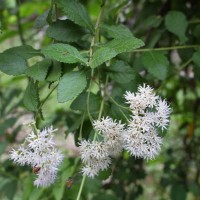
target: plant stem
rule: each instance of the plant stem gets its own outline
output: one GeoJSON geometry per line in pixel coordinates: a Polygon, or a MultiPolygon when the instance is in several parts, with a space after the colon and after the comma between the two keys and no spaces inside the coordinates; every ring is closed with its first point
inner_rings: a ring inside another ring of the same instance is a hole
{"type": "MultiPolygon", "coordinates": [[[[92,84],[92,81],[90,80],[89,86],[88,90],[89,88],[87,98],[87,110],[88,116],[92,124],[93,119],[90,113],[90,92],[92,84]]],[[[91,73],[91,77],[93,77],[94,71],[92,68],[91,73]]]]}
{"type": "Polygon", "coordinates": [[[46,97],[42,102],[37,110],[37,111],[34,118],[35,118],[35,121],[36,119],[38,115],[38,114],[45,103],[48,99],[49,97],[57,87],[59,85],[57,84],[49,93],[46,97]]]}
{"type": "Polygon", "coordinates": [[[75,199],[78,200],[79,200],[81,195],[84,184],[85,183],[86,175],[84,175],[82,179],[80,187],[77,198],[75,199]]]}
{"type": "MultiPolygon", "coordinates": [[[[100,109],[98,117],[98,120],[100,120],[102,115],[105,101],[103,97],[103,100],[101,102],[100,109]]],[[[97,136],[98,132],[95,131],[95,135],[94,136],[93,141],[95,141],[97,136]]]]}
{"type": "Polygon", "coordinates": [[[181,70],[185,68],[189,63],[193,61],[193,59],[191,58],[189,59],[187,60],[189,61],[187,61],[181,65],[179,70],[181,70]]]}
{"type": "Polygon", "coordinates": [[[122,106],[115,101],[110,95],[109,97],[114,104],[121,108],[128,110],[131,110],[127,107],[122,106]]]}
{"type": "MultiPolygon", "coordinates": [[[[101,9],[100,11],[96,22],[94,36],[93,35],[92,39],[89,51],[89,60],[88,62],[90,67],[92,58],[94,51],[94,47],[96,42],[99,37],[99,29],[103,16],[105,6],[106,2],[106,0],[104,0],[102,6],[101,4],[101,9]]],[[[88,91],[87,100],[87,110],[89,118],[92,124],[93,119],[90,113],[89,104],[90,106],[90,92],[92,84],[92,81],[90,80],[88,91]]],[[[91,72],[91,77],[95,76],[94,75],[94,69],[92,69],[91,72]]]]}
{"type": "Polygon", "coordinates": [[[168,47],[154,48],[141,49],[137,49],[130,52],[142,52],[157,51],[165,51],[172,50],[181,49],[196,48],[200,48],[200,45],[185,45],[181,46],[176,46],[168,47]]]}
{"type": "Polygon", "coordinates": [[[86,111],[84,111],[84,112],[81,123],[80,127],[79,136],[79,140],[82,140],[82,132],[83,124],[85,117],[86,111]]]}
{"type": "Polygon", "coordinates": [[[26,43],[23,35],[23,31],[21,23],[21,17],[19,9],[20,9],[20,0],[16,0],[17,10],[16,14],[17,20],[17,24],[19,35],[22,45],[24,45],[26,43]]]}
{"type": "Polygon", "coordinates": [[[35,122],[31,122],[30,125],[31,126],[33,131],[35,135],[38,135],[38,131],[36,127],[35,122]]]}
{"type": "Polygon", "coordinates": [[[189,21],[189,25],[190,24],[200,23],[200,19],[196,19],[189,21]]]}
{"type": "Polygon", "coordinates": [[[119,110],[124,117],[127,122],[129,122],[129,120],[121,109],[120,107],[119,110]]]}
{"type": "MultiPolygon", "coordinates": [[[[101,6],[100,12],[97,19],[95,27],[95,32],[93,37],[91,43],[89,51],[89,65],[91,65],[92,55],[93,57],[94,48],[96,41],[99,37],[99,28],[101,21],[103,17],[104,10],[106,2],[106,0],[103,0],[103,4],[101,6]]],[[[88,93],[87,98],[87,109],[88,115],[90,119],[91,123],[92,123],[93,120],[91,115],[90,112],[89,106],[90,102],[90,92],[92,84],[92,81],[90,80],[88,93]]],[[[79,190],[76,200],[80,200],[81,195],[85,181],[86,177],[86,175],[84,175],[79,190]]],[[[104,99],[101,103],[100,113],[102,114],[103,107],[104,103],[104,99]]],[[[92,69],[91,72],[91,77],[93,77],[94,73],[94,69],[92,69]]],[[[99,115],[100,117],[100,114],[99,115]]]]}

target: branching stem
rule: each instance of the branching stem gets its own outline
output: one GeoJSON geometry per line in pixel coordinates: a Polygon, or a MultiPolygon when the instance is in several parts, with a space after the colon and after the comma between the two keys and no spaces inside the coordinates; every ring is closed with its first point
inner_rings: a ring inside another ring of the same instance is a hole
{"type": "Polygon", "coordinates": [[[58,86],[58,83],[49,93],[46,97],[42,102],[37,110],[37,111],[34,118],[36,119],[34,120],[36,120],[39,113],[45,103],[53,92],[58,86]]]}

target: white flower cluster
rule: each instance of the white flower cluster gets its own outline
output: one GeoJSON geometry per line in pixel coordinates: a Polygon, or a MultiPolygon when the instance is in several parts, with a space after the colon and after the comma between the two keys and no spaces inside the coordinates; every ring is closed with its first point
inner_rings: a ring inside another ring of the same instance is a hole
{"type": "Polygon", "coordinates": [[[108,168],[111,162],[111,160],[110,156],[116,156],[122,151],[123,147],[123,141],[122,137],[124,129],[124,125],[115,121],[108,117],[104,118],[101,119],[103,120],[97,120],[93,122],[93,125],[96,131],[97,131],[103,136],[104,140],[101,142],[93,141],[91,142],[83,140],[80,144],[80,148],[79,146],[82,161],[84,165],[82,169],[82,173],[87,176],[92,177],[98,175],[99,171],[103,170],[108,168]]]}
{"type": "Polygon", "coordinates": [[[125,100],[126,98],[128,104],[130,104],[130,109],[132,113],[128,126],[123,136],[124,140],[124,148],[133,156],[142,158],[147,159],[153,159],[160,151],[160,146],[162,142],[162,138],[158,136],[157,131],[158,128],[162,128],[160,129],[165,130],[169,122],[169,115],[171,111],[165,100],[161,100],[160,96],[155,95],[152,88],[145,85],[138,87],[138,92],[134,93],[127,92],[125,95],[125,100]]]}
{"type": "Polygon", "coordinates": [[[28,136],[25,141],[25,143],[20,146],[18,150],[14,150],[14,148],[11,152],[11,159],[16,163],[23,166],[24,164],[29,165],[33,168],[33,172],[38,175],[37,176],[36,180],[34,181],[34,185],[43,187],[51,185],[55,180],[58,169],[59,164],[61,163],[63,159],[63,155],[54,147],[55,145],[52,133],[56,130],[53,130],[53,127],[51,127],[41,131],[39,130],[32,131],[28,136]],[[24,144],[27,143],[27,145],[24,144]]]}
{"type": "Polygon", "coordinates": [[[123,140],[122,136],[124,131],[124,124],[121,124],[121,122],[117,123],[117,122],[112,120],[110,117],[105,117],[107,118],[102,118],[101,120],[97,120],[93,122],[93,126],[95,130],[96,130],[101,134],[102,134],[104,139],[104,143],[107,149],[110,156],[116,156],[120,154],[123,148],[123,140]]]}
{"type": "Polygon", "coordinates": [[[130,120],[125,128],[125,125],[112,120],[110,117],[102,118],[101,120],[97,120],[93,122],[93,126],[96,131],[103,136],[103,141],[99,142],[93,140],[92,142],[83,140],[80,144],[80,152],[82,161],[84,165],[82,169],[82,173],[87,176],[92,177],[98,175],[99,171],[103,170],[108,168],[111,162],[110,156],[118,156],[123,149],[127,150],[130,154],[136,157],[147,159],[153,159],[160,151],[160,146],[162,142],[162,138],[158,136],[157,129],[159,128],[162,130],[166,129],[169,122],[169,117],[171,110],[164,99],[163,101],[159,96],[155,95],[152,88],[145,85],[138,87],[138,92],[134,93],[126,92],[125,97],[126,101],[130,106],[131,113],[130,120]]]}

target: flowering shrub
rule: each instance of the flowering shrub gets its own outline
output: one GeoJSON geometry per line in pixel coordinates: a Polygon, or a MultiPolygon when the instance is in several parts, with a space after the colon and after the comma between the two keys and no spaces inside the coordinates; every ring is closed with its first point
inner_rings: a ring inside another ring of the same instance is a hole
{"type": "Polygon", "coordinates": [[[103,0],[99,1],[55,0],[47,1],[29,0],[17,1],[0,1],[0,14],[2,18],[0,22],[0,76],[0,153],[2,157],[0,161],[0,199],[44,200],[49,199],[61,200],[66,199],[89,200],[118,200],[122,199],[131,200],[143,195],[140,199],[147,199],[152,196],[158,199],[174,199],[181,194],[180,200],[186,199],[186,193],[192,193],[195,197],[199,195],[199,139],[197,132],[199,111],[199,45],[199,12],[194,11],[200,6],[197,1],[180,4],[178,0],[173,1],[173,5],[168,1],[113,1],[103,0]],[[26,120],[31,120],[31,132],[27,133],[22,125],[26,120]],[[170,125],[169,134],[164,138],[170,125]],[[56,132],[51,125],[60,131],[56,132]]]}

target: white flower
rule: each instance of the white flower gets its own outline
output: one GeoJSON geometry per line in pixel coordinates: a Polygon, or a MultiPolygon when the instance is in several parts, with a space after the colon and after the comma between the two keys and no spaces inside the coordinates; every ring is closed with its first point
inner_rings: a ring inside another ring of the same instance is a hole
{"type": "Polygon", "coordinates": [[[20,146],[18,150],[12,150],[11,153],[11,159],[16,163],[20,165],[25,165],[25,164],[29,165],[33,168],[38,167],[39,169],[36,174],[37,174],[37,177],[35,181],[34,180],[34,185],[39,186],[48,186],[52,184],[55,180],[58,169],[59,164],[61,163],[63,159],[63,155],[54,147],[55,145],[52,134],[55,130],[51,127],[50,128],[42,130],[43,131],[37,130],[37,133],[36,133],[32,131],[28,136],[26,139],[24,144],[20,146]]]}
{"type": "Polygon", "coordinates": [[[83,161],[84,166],[82,169],[82,173],[90,177],[94,177],[94,176],[98,175],[99,171],[102,170],[107,169],[109,166],[111,162],[108,152],[108,150],[104,143],[95,141],[89,142],[85,140],[84,140],[80,142],[79,150],[80,150],[81,157],[82,163],[83,161]]]}
{"type": "Polygon", "coordinates": [[[122,135],[124,131],[124,125],[120,123],[122,122],[117,123],[117,122],[112,120],[110,117],[105,117],[107,118],[103,118],[100,120],[93,121],[93,125],[96,130],[103,134],[105,144],[108,149],[109,155],[113,156],[117,156],[122,151],[123,147],[123,140],[122,135]]]}
{"type": "Polygon", "coordinates": [[[156,101],[158,97],[153,93],[153,89],[149,86],[147,86],[144,84],[143,86],[139,86],[138,88],[138,92],[136,93],[126,92],[125,97],[126,101],[127,99],[126,103],[130,104],[130,108],[133,114],[135,115],[140,114],[144,114],[146,108],[152,108],[156,103],[156,101]]]}
{"type": "Polygon", "coordinates": [[[105,158],[101,160],[92,160],[92,162],[87,163],[82,167],[81,172],[84,173],[82,174],[87,176],[93,178],[99,174],[99,171],[107,169],[111,163],[111,161],[110,157],[106,157],[108,158],[105,158]]]}
{"type": "Polygon", "coordinates": [[[124,137],[125,144],[124,147],[130,154],[136,157],[147,159],[153,159],[160,151],[160,146],[162,142],[162,139],[158,136],[157,135],[156,130],[153,128],[151,128],[148,132],[142,133],[137,130],[135,130],[131,128],[129,128],[125,134],[124,137]]]}
{"type": "Polygon", "coordinates": [[[90,142],[85,140],[81,141],[79,149],[81,155],[81,159],[84,165],[81,170],[84,175],[91,177],[98,175],[99,171],[103,170],[108,168],[111,163],[110,156],[114,156],[119,155],[123,148],[129,152],[133,156],[138,158],[149,159],[154,159],[156,155],[158,155],[160,151],[162,142],[162,138],[157,135],[158,128],[165,129],[169,122],[169,117],[171,110],[167,104],[166,100],[163,100],[153,92],[153,88],[145,84],[138,87],[138,92],[134,93],[126,92],[125,96],[126,102],[130,105],[130,109],[132,113],[129,120],[127,124],[127,128],[125,128],[125,125],[118,122],[109,117],[103,118],[101,120],[97,120],[93,121],[93,127],[103,138],[103,142],[92,141],[90,142]]]}
{"type": "Polygon", "coordinates": [[[162,128],[162,130],[167,128],[167,126],[169,122],[169,116],[171,112],[171,108],[168,107],[170,106],[168,106],[166,101],[164,99],[163,102],[160,98],[157,103],[157,108],[156,121],[156,125],[162,128]]]}
{"type": "Polygon", "coordinates": [[[138,87],[138,92],[134,93],[126,92],[125,97],[129,105],[130,103],[130,107],[132,114],[128,126],[127,130],[124,134],[124,148],[133,156],[142,158],[147,159],[153,159],[160,151],[160,146],[163,140],[158,136],[157,132],[157,128],[166,129],[169,122],[169,117],[171,110],[167,104],[167,102],[154,94],[152,87],[144,85],[138,87]]]}

